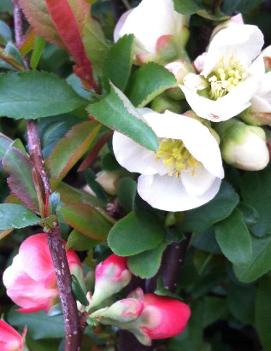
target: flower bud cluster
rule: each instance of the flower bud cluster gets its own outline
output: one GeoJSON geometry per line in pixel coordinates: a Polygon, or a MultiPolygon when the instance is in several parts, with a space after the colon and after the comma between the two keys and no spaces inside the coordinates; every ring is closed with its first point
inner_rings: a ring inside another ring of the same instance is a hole
{"type": "MultiPolygon", "coordinates": [[[[127,266],[127,259],[113,254],[97,265],[95,272],[95,284],[93,296],[88,291],[87,296],[90,305],[84,309],[81,305],[80,310],[89,314],[89,323],[98,322],[115,326],[131,331],[143,344],[150,345],[152,340],[176,335],[184,329],[190,316],[190,310],[187,305],[177,300],[157,296],[153,294],[144,295],[140,290],[125,299],[117,301],[108,307],[111,298],[129,284],[133,276],[127,266]]],[[[7,294],[19,307],[21,313],[35,312],[43,310],[48,313],[59,300],[59,295],[56,282],[56,278],[48,245],[47,233],[40,233],[31,236],[24,240],[19,249],[19,253],[15,256],[11,265],[4,271],[3,282],[7,290],[7,294]]],[[[23,351],[25,332],[22,337],[10,326],[5,321],[0,321],[0,345],[2,351],[23,351]]],[[[79,258],[73,250],[67,250],[67,257],[71,273],[76,276],[80,284],[84,287],[83,274],[79,258]]]]}

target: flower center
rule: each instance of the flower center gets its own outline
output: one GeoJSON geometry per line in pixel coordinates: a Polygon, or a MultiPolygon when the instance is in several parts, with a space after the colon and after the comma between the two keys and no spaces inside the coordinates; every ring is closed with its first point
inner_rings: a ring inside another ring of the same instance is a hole
{"type": "Polygon", "coordinates": [[[211,99],[216,100],[228,94],[230,90],[238,85],[242,81],[248,77],[247,73],[244,68],[241,64],[237,59],[232,58],[226,61],[222,59],[220,63],[216,67],[213,72],[212,72],[207,76],[206,80],[209,86],[208,94],[211,99]]]}
{"type": "Polygon", "coordinates": [[[157,159],[161,159],[166,167],[169,168],[169,175],[178,177],[183,169],[195,169],[199,162],[195,159],[184,145],[184,144],[181,140],[169,139],[163,139],[160,143],[159,149],[157,150],[156,155],[157,159]]]}

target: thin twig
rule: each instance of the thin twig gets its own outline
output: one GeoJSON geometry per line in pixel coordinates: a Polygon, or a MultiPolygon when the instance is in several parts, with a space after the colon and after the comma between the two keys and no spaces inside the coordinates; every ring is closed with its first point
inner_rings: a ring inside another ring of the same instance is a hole
{"type": "MultiPolygon", "coordinates": [[[[64,315],[65,335],[65,351],[80,351],[80,327],[77,306],[74,298],[72,292],[71,284],[72,282],[64,244],[62,239],[59,225],[57,221],[54,224],[54,228],[48,231],[48,242],[52,259],[54,265],[59,293],[64,315]]],[[[36,174],[40,177],[44,198],[45,215],[49,216],[49,199],[51,192],[49,180],[45,167],[42,155],[40,141],[36,124],[35,122],[31,120],[27,122],[27,127],[28,149],[36,174]]],[[[14,24],[16,44],[19,48],[23,38],[23,20],[22,13],[17,0],[14,0],[14,24]]]]}

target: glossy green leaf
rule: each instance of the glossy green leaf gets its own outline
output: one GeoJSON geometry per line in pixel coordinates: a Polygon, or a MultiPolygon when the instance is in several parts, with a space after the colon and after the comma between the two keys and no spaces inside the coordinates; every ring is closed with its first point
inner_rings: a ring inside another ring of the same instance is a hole
{"type": "Polygon", "coordinates": [[[7,182],[12,194],[16,196],[19,199],[30,209],[37,212],[39,209],[37,194],[33,181],[32,174],[33,170],[33,166],[31,161],[29,157],[24,154],[18,149],[12,146],[12,143],[7,150],[4,156],[2,161],[4,169],[9,175],[7,182]]]}
{"type": "Polygon", "coordinates": [[[252,282],[259,278],[271,270],[271,238],[270,236],[266,238],[253,238],[252,244],[253,248],[252,258],[248,264],[242,265],[235,265],[234,270],[237,277],[241,282],[248,283],[252,282]]]}
{"type": "Polygon", "coordinates": [[[139,254],[132,256],[131,255],[128,259],[128,266],[130,271],[135,275],[143,279],[148,279],[153,277],[158,271],[160,267],[163,253],[167,245],[163,243],[151,250],[145,251],[139,254]]]}
{"type": "Polygon", "coordinates": [[[87,251],[97,245],[97,241],[91,239],[77,231],[73,230],[70,234],[67,241],[66,248],[69,249],[73,249],[77,251],[87,251]]]}
{"type": "Polygon", "coordinates": [[[263,348],[263,351],[269,351],[271,348],[271,335],[270,331],[271,317],[271,303],[270,299],[271,293],[271,278],[267,276],[262,278],[257,288],[256,298],[255,313],[255,319],[256,329],[258,333],[259,338],[263,348]]]}
{"type": "Polygon", "coordinates": [[[65,222],[73,228],[86,236],[91,239],[102,241],[106,240],[109,231],[112,225],[105,216],[96,209],[96,208],[86,204],[79,203],[67,204],[64,203],[63,207],[60,210],[65,222]]]}
{"type": "Polygon", "coordinates": [[[202,6],[200,6],[197,0],[174,0],[174,6],[176,11],[181,13],[184,15],[191,15],[195,13],[200,10],[201,10],[202,6]]]}
{"type": "Polygon", "coordinates": [[[245,204],[250,206],[256,210],[259,217],[256,224],[250,226],[252,233],[260,237],[271,233],[271,215],[270,217],[271,209],[271,168],[269,167],[264,170],[259,172],[247,172],[242,176],[241,180],[241,193],[243,200],[245,204]]]}
{"type": "Polygon", "coordinates": [[[255,307],[254,309],[256,290],[254,285],[243,285],[231,284],[227,291],[227,300],[226,298],[228,308],[231,313],[236,319],[245,324],[254,324],[254,313],[255,307]]]}
{"type": "Polygon", "coordinates": [[[64,337],[64,330],[63,315],[49,316],[45,312],[27,313],[21,313],[17,312],[15,308],[11,309],[7,315],[7,321],[12,325],[23,330],[24,327],[27,326],[27,333],[32,339],[37,340],[47,338],[60,338],[64,337]]]}
{"type": "Polygon", "coordinates": [[[128,96],[133,104],[138,107],[144,107],[156,97],[169,88],[176,86],[176,80],[173,74],[168,71],[167,69],[160,65],[155,63],[149,63],[142,66],[132,75],[131,80],[130,88],[128,92],[128,96]]]}
{"type": "Polygon", "coordinates": [[[110,94],[98,102],[90,105],[87,107],[87,111],[93,115],[100,122],[110,128],[118,131],[134,140],[136,142],[153,151],[157,150],[158,144],[158,140],[152,129],[148,126],[140,119],[137,111],[123,93],[112,84],[110,94]]]}
{"type": "Polygon", "coordinates": [[[108,238],[108,242],[109,246],[114,253],[120,256],[130,256],[138,254],[148,250],[154,249],[156,247],[163,241],[164,236],[164,232],[162,227],[155,217],[153,218],[138,216],[133,212],[130,212],[129,214],[120,220],[114,225],[109,234],[108,238]]]}
{"type": "Polygon", "coordinates": [[[10,145],[11,145],[13,141],[10,138],[5,135],[1,133],[0,134],[0,160],[2,159],[10,145]]]}
{"type": "Polygon", "coordinates": [[[109,48],[105,36],[99,23],[93,18],[92,18],[85,21],[82,28],[81,35],[82,40],[85,48],[86,54],[95,70],[101,72],[103,67],[104,61],[107,55],[109,48]]]}
{"type": "Polygon", "coordinates": [[[88,150],[98,133],[100,129],[100,125],[95,122],[91,121],[86,121],[72,127],[72,129],[61,139],[59,141],[53,150],[47,162],[47,166],[53,179],[53,184],[55,185],[61,181],[79,160],[88,150]]]}
{"type": "Polygon", "coordinates": [[[69,85],[62,79],[53,74],[44,72],[32,71],[27,72],[15,73],[8,73],[0,75],[0,116],[5,116],[17,119],[34,119],[43,117],[52,116],[72,111],[85,105],[86,101],[79,97],[69,85]]]}
{"type": "Polygon", "coordinates": [[[7,42],[12,40],[12,33],[10,28],[4,21],[0,20],[0,41],[1,45],[3,45],[7,43],[7,42]]]}
{"type": "Polygon", "coordinates": [[[214,224],[228,217],[232,212],[237,205],[239,201],[239,197],[230,184],[224,181],[221,186],[220,190],[216,197],[208,203],[196,209],[186,212],[184,222],[182,225],[182,230],[188,232],[195,232],[199,233],[204,231],[214,224]]]}
{"type": "Polygon", "coordinates": [[[222,221],[215,225],[215,229],[216,239],[224,255],[234,264],[245,264],[251,261],[252,255],[252,238],[244,221],[244,218],[239,210],[235,209],[231,215],[222,221]]]}
{"type": "Polygon", "coordinates": [[[119,180],[117,192],[118,199],[121,205],[127,212],[132,210],[134,206],[134,203],[136,195],[137,184],[135,180],[129,177],[125,177],[119,180]]]}
{"type": "Polygon", "coordinates": [[[4,230],[12,228],[20,229],[23,228],[30,226],[39,224],[40,220],[40,218],[34,214],[34,213],[23,206],[22,205],[14,204],[0,204],[0,230],[4,230]]]}
{"type": "Polygon", "coordinates": [[[121,38],[114,44],[110,50],[107,58],[105,62],[105,66],[104,71],[107,78],[112,81],[112,83],[116,86],[121,90],[124,91],[127,85],[130,74],[133,61],[133,57],[134,53],[133,51],[134,45],[134,35],[126,35],[121,38]]]}
{"type": "Polygon", "coordinates": [[[46,44],[45,40],[42,38],[37,36],[34,41],[34,46],[30,61],[30,65],[32,69],[36,69],[38,65],[44,49],[46,44]]]}

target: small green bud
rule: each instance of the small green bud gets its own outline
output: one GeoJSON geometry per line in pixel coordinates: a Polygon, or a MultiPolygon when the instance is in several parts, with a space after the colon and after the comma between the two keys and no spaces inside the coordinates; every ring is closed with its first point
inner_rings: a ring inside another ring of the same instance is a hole
{"type": "Polygon", "coordinates": [[[153,100],[151,104],[151,108],[155,111],[159,113],[162,113],[166,111],[167,110],[171,111],[175,113],[181,113],[182,111],[182,107],[180,103],[171,99],[165,95],[160,95],[153,100]]]}
{"type": "Polygon", "coordinates": [[[235,119],[232,119],[226,122],[221,123],[216,127],[221,139],[221,150],[223,159],[226,163],[239,169],[251,171],[263,170],[269,162],[269,152],[266,143],[266,138],[264,130],[260,127],[250,126],[242,122],[235,119]]]}

